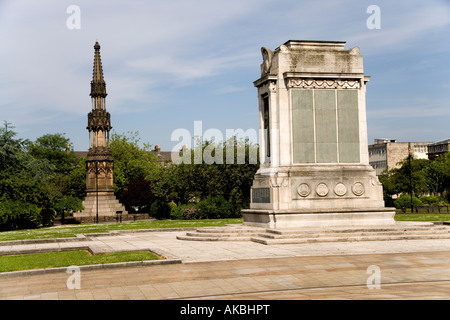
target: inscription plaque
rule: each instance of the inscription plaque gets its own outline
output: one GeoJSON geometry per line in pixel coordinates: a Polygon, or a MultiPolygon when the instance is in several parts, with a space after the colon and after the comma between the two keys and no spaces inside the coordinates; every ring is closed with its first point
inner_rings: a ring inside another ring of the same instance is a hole
{"type": "Polygon", "coordinates": [[[252,202],[255,203],[270,203],[270,188],[253,188],[252,191],[252,202]]]}

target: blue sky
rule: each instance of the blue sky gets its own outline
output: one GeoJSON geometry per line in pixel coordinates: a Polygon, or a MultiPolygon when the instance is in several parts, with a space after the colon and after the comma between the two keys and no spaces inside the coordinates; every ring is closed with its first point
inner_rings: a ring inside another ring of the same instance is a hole
{"type": "Polygon", "coordinates": [[[20,137],[33,140],[47,133],[64,133],[71,141],[75,150],[88,150],[87,115],[91,108],[90,93],[95,41],[99,40],[107,90],[106,107],[111,114],[113,131],[120,133],[137,130],[143,142],[161,145],[162,150],[171,150],[179,141],[171,141],[171,133],[180,127],[194,133],[194,121],[202,121],[203,130],[216,127],[224,133],[226,129],[258,129],[257,98],[253,82],[259,78],[262,45],[274,49],[288,40],[330,40],[347,41],[346,48],[359,47],[364,59],[365,74],[372,76],[367,88],[367,115],[369,144],[376,138],[389,138],[401,141],[437,141],[450,138],[450,0],[408,1],[344,0],[300,1],[236,0],[220,1],[212,0],[128,1],[0,0],[0,120],[12,123],[20,137]],[[365,11],[371,4],[380,7],[381,29],[369,29],[365,23],[371,15],[365,11]],[[80,8],[80,29],[69,29],[66,23],[71,14],[66,11],[71,4],[80,8]]]}

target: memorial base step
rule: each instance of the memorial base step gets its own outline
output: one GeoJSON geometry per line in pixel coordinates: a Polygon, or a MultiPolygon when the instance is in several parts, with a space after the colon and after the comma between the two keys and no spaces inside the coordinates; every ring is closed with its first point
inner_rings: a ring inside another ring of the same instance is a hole
{"type": "Polygon", "coordinates": [[[326,242],[378,241],[407,240],[450,239],[450,235],[448,227],[444,225],[436,225],[431,222],[416,223],[414,222],[400,222],[389,226],[361,226],[318,228],[314,227],[307,227],[291,229],[269,229],[257,227],[250,227],[242,225],[232,225],[221,227],[199,228],[192,232],[188,232],[184,235],[176,237],[180,240],[203,241],[251,241],[265,245],[278,244],[300,244],[326,242]]]}

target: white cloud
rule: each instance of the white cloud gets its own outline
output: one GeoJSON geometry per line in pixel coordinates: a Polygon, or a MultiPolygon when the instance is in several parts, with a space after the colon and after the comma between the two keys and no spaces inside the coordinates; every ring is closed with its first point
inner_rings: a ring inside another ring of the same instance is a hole
{"type": "Polygon", "coordinates": [[[140,72],[145,72],[151,74],[168,74],[176,80],[185,80],[209,77],[215,75],[221,71],[239,67],[245,67],[249,65],[249,62],[254,60],[257,54],[240,54],[233,56],[228,55],[226,56],[211,57],[199,56],[194,58],[179,56],[174,56],[169,53],[158,56],[153,56],[143,59],[139,59],[132,61],[127,61],[127,65],[134,68],[140,72]]]}
{"type": "MultiPolygon", "coordinates": [[[[396,68],[405,81],[396,76],[392,81],[399,89],[396,96],[379,96],[375,99],[382,102],[394,98],[397,102],[378,110],[368,109],[368,116],[381,121],[386,111],[397,117],[431,116],[447,115],[448,101],[445,86],[435,102],[418,97],[420,93],[406,89],[408,75],[414,72],[430,76],[430,70],[443,69],[449,66],[439,65],[428,53],[449,51],[448,37],[450,21],[450,5],[443,1],[436,1],[399,3],[379,0],[375,3],[381,7],[382,30],[368,30],[365,25],[368,16],[365,11],[368,4],[353,0],[316,2],[308,1],[231,0],[226,2],[214,0],[129,1],[85,0],[74,1],[33,0],[8,0],[0,3],[0,119],[23,124],[35,123],[50,128],[62,118],[84,117],[90,109],[90,86],[95,40],[100,41],[103,66],[109,95],[106,102],[110,113],[143,117],[160,103],[178,105],[184,98],[177,95],[176,86],[191,85],[193,97],[202,96],[205,86],[194,86],[209,80],[214,94],[236,93],[235,99],[240,94],[248,101],[240,84],[250,73],[258,75],[261,61],[259,47],[263,45],[275,47],[290,39],[346,40],[349,46],[359,46],[367,64],[377,72],[387,55],[403,56],[396,68]],[[75,3],[81,8],[81,30],[68,30],[66,26],[66,7],[75,3]],[[422,107],[422,102],[428,102],[427,110],[422,107]],[[419,57],[412,61],[411,54],[415,54],[419,57]]],[[[388,80],[391,74],[384,72],[372,81],[388,80]]],[[[212,101],[198,101],[199,110],[205,102],[210,108],[212,101]]],[[[444,86],[447,78],[443,77],[435,80],[444,86]]],[[[253,91],[253,85],[249,81],[248,86],[253,91]]]]}
{"type": "Polygon", "coordinates": [[[450,98],[439,99],[441,98],[431,99],[415,97],[413,98],[405,98],[389,99],[385,106],[377,106],[376,109],[372,108],[367,108],[367,116],[373,120],[393,119],[397,118],[401,119],[414,118],[431,118],[446,117],[450,116],[450,98]]]}
{"type": "MultiPolygon", "coordinates": [[[[450,6],[440,1],[429,1],[422,3],[415,2],[408,5],[397,2],[380,4],[381,12],[381,29],[377,30],[364,30],[358,33],[351,35],[347,38],[348,42],[355,44],[363,48],[366,55],[384,54],[404,51],[416,48],[421,46],[422,42],[421,40],[425,40],[430,33],[434,31],[444,31],[448,35],[450,23],[450,6]]],[[[443,46],[436,46],[433,48],[427,48],[433,51],[440,51],[443,46]]],[[[447,44],[442,44],[447,48],[447,44]]]]}

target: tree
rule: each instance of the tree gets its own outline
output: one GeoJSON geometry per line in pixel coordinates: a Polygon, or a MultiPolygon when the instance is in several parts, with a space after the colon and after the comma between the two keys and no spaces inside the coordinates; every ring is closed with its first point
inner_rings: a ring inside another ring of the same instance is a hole
{"type": "Polygon", "coordinates": [[[429,166],[430,161],[426,159],[412,159],[409,164],[408,158],[400,162],[400,167],[396,168],[390,169],[388,174],[381,179],[382,183],[388,184],[386,186],[392,194],[406,193],[410,194],[410,174],[411,176],[412,186],[414,195],[417,196],[423,195],[429,192],[429,189],[427,183],[427,178],[425,169],[429,166]],[[385,181],[388,177],[390,182],[385,181]]]}
{"type": "Polygon", "coordinates": [[[54,134],[46,134],[36,139],[34,143],[29,147],[29,151],[32,156],[37,159],[45,159],[55,166],[55,171],[59,173],[66,174],[73,170],[79,161],[78,157],[74,153],[70,148],[70,140],[60,133],[54,134]]]}
{"type": "Polygon", "coordinates": [[[80,211],[84,210],[84,208],[82,204],[82,201],[78,198],[70,196],[67,196],[62,198],[56,203],[54,207],[57,212],[61,214],[61,220],[63,224],[64,220],[65,214],[71,212],[76,211],[80,211]]]}
{"type": "Polygon", "coordinates": [[[37,139],[33,144],[28,140],[23,140],[16,137],[17,133],[13,131],[10,123],[4,122],[4,128],[0,128],[0,200],[3,204],[0,208],[0,216],[9,217],[3,225],[3,228],[21,228],[36,227],[41,224],[50,225],[54,218],[53,208],[63,205],[61,201],[68,201],[66,197],[77,197],[72,199],[73,203],[82,201],[78,198],[85,187],[85,176],[84,159],[75,156],[73,151],[67,151],[66,146],[71,142],[61,134],[47,134],[37,139]],[[79,177],[82,168],[83,182],[79,177]]]}
{"type": "Polygon", "coordinates": [[[447,187],[447,178],[445,172],[445,165],[444,158],[440,158],[430,162],[429,166],[425,170],[427,184],[429,190],[431,194],[438,195],[442,195],[447,187]]]}
{"type": "Polygon", "coordinates": [[[84,197],[85,189],[85,159],[76,156],[70,146],[70,140],[60,133],[54,134],[46,134],[36,139],[29,147],[29,154],[37,161],[46,162],[52,166],[53,170],[52,174],[45,185],[45,192],[47,196],[46,202],[41,205],[47,208],[52,208],[57,204],[59,200],[67,196],[72,196],[80,198],[84,197]]]}
{"type": "Polygon", "coordinates": [[[28,146],[30,142],[27,140],[25,140],[14,138],[18,134],[10,129],[13,129],[10,122],[4,121],[4,128],[0,128],[0,171],[5,170],[9,168],[16,168],[24,163],[26,155],[26,151],[28,146]]]}
{"type": "Polygon", "coordinates": [[[186,203],[190,202],[194,199],[199,200],[213,197],[222,196],[228,201],[236,204],[241,207],[247,207],[250,202],[250,190],[254,176],[259,166],[257,155],[255,163],[250,163],[251,154],[258,154],[258,147],[250,143],[248,139],[238,140],[234,137],[223,143],[216,143],[209,141],[205,141],[196,145],[199,149],[201,145],[201,150],[190,150],[191,163],[182,163],[173,168],[174,189],[173,193],[174,197],[173,200],[177,203],[186,203]],[[204,156],[200,164],[199,159],[195,159],[195,156],[202,155],[210,153],[210,157],[216,160],[212,163],[206,163],[204,156]],[[229,155],[234,155],[227,159],[227,150],[229,155]]]}
{"type": "Polygon", "coordinates": [[[140,178],[128,184],[127,189],[122,192],[121,196],[121,200],[123,204],[127,207],[127,210],[132,209],[139,212],[149,212],[149,208],[155,197],[151,189],[150,182],[143,178],[140,178]]]}
{"type": "Polygon", "coordinates": [[[114,160],[114,175],[115,193],[120,197],[123,191],[127,189],[128,185],[133,182],[143,178],[150,182],[154,181],[157,177],[160,166],[157,162],[157,156],[150,152],[151,145],[145,143],[140,147],[140,139],[137,132],[133,133],[132,132],[127,134],[129,135],[113,133],[111,138],[110,147],[114,160]]]}
{"type": "Polygon", "coordinates": [[[450,152],[448,152],[431,161],[426,159],[411,159],[411,163],[406,159],[401,162],[399,168],[387,170],[379,176],[380,181],[383,185],[383,190],[386,203],[393,204],[392,196],[400,194],[410,194],[410,187],[409,178],[411,173],[411,178],[413,190],[413,195],[418,197],[426,195],[436,195],[441,197],[450,196],[450,152]]]}
{"type": "Polygon", "coordinates": [[[47,159],[37,159],[27,152],[30,145],[30,141],[16,138],[17,133],[11,130],[10,123],[6,122],[4,128],[0,128],[0,198],[33,203],[39,205],[46,201],[46,186],[48,182],[52,177],[54,172],[54,167],[47,159]]]}

